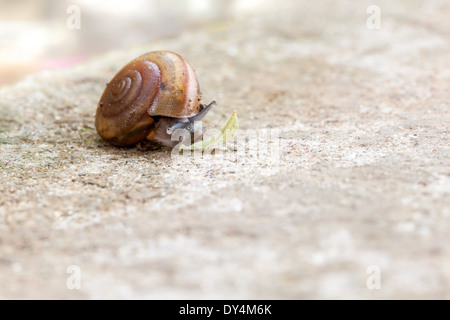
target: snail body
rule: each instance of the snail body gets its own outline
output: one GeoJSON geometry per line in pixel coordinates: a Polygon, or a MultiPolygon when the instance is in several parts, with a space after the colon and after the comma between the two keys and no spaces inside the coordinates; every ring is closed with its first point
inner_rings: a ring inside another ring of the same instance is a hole
{"type": "Polygon", "coordinates": [[[108,84],[100,100],[96,113],[95,126],[100,136],[109,143],[116,146],[126,146],[133,145],[145,139],[158,142],[165,146],[172,147],[179,141],[171,141],[171,133],[177,129],[187,129],[194,135],[201,134],[201,129],[195,125],[195,121],[200,121],[212,107],[215,103],[214,101],[208,105],[201,104],[201,93],[197,77],[194,70],[183,57],[175,53],[167,51],[154,51],[145,54],[133,60],[120,70],[108,84]]]}

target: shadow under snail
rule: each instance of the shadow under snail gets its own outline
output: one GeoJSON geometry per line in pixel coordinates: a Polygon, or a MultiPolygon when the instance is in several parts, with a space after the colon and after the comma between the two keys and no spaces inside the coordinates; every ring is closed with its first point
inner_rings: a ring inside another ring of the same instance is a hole
{"type": "Polygon", "coordinates": [[[201,93],[196,73],[183,57],[175,53],[167,51],[153,51],[145,54],[133,60],[120,70],[108,84],[100,100],[96,113],[95,125],[100,137],[115,146],[127,146],[134,145],[146,139],[152,141],[158,142],[167,147],[174,147],[180,141],[171,141],[171,135],[175,129],[186,129],[195,137],[202,135],[202,129],[195,122],[200,121],[215,104],[215,100],[207,105],[201,104],[201,93]]]}

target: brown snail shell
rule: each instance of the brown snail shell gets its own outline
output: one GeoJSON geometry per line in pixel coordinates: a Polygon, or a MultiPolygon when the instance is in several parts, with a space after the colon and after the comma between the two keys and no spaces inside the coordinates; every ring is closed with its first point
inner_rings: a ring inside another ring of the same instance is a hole
{"type": "MultiPolygon", "coordinates": [[[[99,102],[97,110],[95,123],[97,131],[103,139],[116,146],[122,146],[133,145],[146,138],[151,140],[160,135],[158,130],[158,123],[163,123],[162,119],[171,124],[178,122],[186,123],[205,108],[201,103],[201,92],[195,71],[184,58],[175,53],[167,51],[153,51],[145,54],[133,60],[120,70],[108,84],[99,102]]],[[[169,142],[164,144],[172,146],[169,142]]]]}

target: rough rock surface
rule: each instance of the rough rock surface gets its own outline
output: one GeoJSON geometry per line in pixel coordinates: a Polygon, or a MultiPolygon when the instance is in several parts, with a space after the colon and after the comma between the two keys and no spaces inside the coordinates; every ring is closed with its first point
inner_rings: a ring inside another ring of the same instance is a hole
{"type": "Polygon", "coordinates": [[[330,1],[279,1],[274,8],[172,38],[104,54],[74,68],[37,74],[0,91],[0,298],[449,298],[450,264],[450,97],[450,4],[445,1],[330,1]],[[226,160],[219,153],[198,159],[172,158],[169,150],[142,151],[136,148],[119,149],[101,142],[93,126],[96,105],[105,85],[126,62],[149,50],[168,49],[181,53],[197,69],[205,101],[216,99],[220,105],[209,114],[203,125],[218,128],[234,108],[238,110],[243,137],[248,129],[278,129],[279,152],[242,155],[228,148],[226,160]],[[368,5],[381,7],[381,30],[369,30],[366,25],[368,5]],[[77,266],[81,272],[81,289],[68,290],[68,266],[77,266]],[[369,290],[367,281],[377,267],[381,273],[381,289],[369,290]]]}

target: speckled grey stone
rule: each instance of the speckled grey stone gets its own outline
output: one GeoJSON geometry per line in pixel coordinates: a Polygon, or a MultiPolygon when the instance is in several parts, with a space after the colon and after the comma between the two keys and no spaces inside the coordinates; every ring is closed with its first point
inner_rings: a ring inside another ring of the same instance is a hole
{"type": "Polygon", "coordinates": [[[77,67],[34,75],[0,91],[0,298],[389,298],[449,298],[450,274],[450,137],[450,42],[449,3],[442,1],[376,1],[382,13],[381,31],[366,28],[367,8],[373,1],[330,1],[278,1],[275,8],[159,41],[97,56],[77,67]],[[120,149],[106,145],[97,136],[93,123],[96,105],[107,81],[128,61],[144,52],[159,49],[173,50],[183,55],[197,70],[205,101],[216,99],[220,104],[207,116],[204,126],[218,128],[233,109],[238,110],[242,137],[249,128],[279,129],[279,157],[266,153],[240,162],[236,151],[226,161],[219,155],[208,155],[202,159],[172,158],[169,150],[141,151],[136,148],[120,149]],[[69,290],[66,285],[70,265],[81,268],[81,290],[69,290]],[[381,290],[367,288],[368,266],[376,265],[381,273],[381,290]]]}

